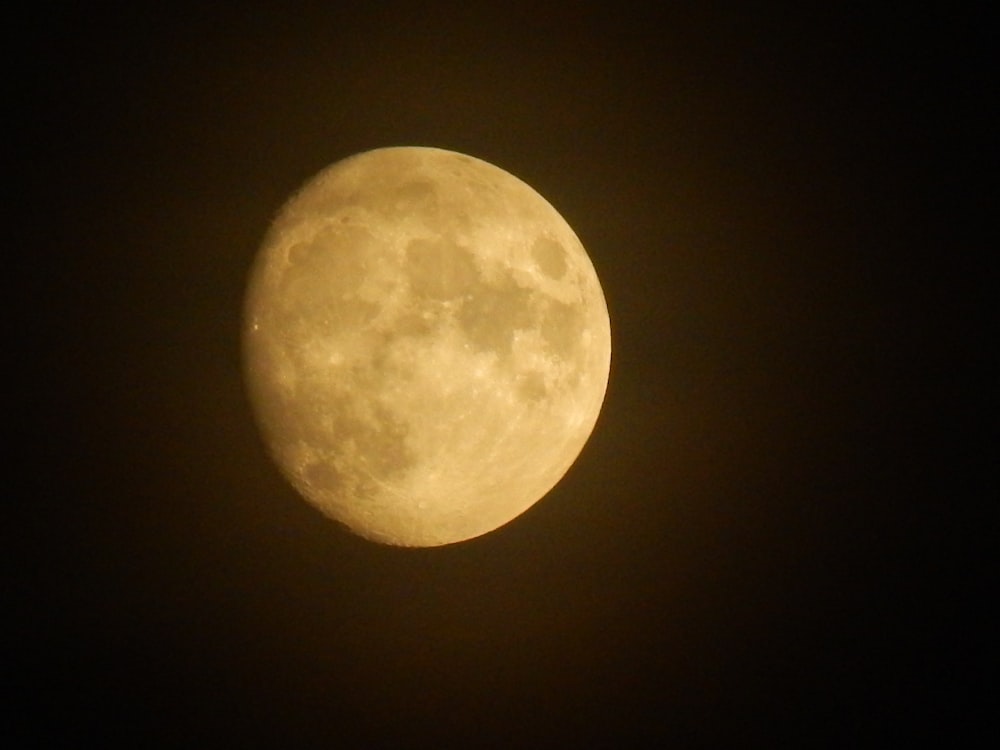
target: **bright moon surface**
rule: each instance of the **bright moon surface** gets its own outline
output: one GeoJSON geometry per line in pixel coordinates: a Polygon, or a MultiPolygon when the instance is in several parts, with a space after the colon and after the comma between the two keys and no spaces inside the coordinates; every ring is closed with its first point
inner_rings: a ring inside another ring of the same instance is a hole
{"type": "Polygon", "coordinates": [[[437,546],[476,537],[507,523],[543,497],[569,470],[593,430],[605,396],[611,356],[609,315],[598,277],[579,239],[557,211],[531,187],[502,169],[466,155],[434,148],[402,147],[367,151],[331,165],[306,184],[280,211],[258,252],[245,299],[244,360],[248,392],[265,442],[284,475],[309,503],[365,538],[398,546],[437,546]]]}

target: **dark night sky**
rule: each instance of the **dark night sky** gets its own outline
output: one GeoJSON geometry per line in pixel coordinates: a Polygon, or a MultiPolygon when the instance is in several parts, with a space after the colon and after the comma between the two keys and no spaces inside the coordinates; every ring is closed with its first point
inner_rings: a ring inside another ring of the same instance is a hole
{"type": "Polygon", "coordinates": [[[970,323],[984,269],[970,185],[988,132],[980,117],[987,64],[983,23],[938,12],[694,10],[542,10],[475,3],[435,4],[222,4],[217,10],[38,10],[22,35],[12,83],[16,190],[13,306],[28,318],[13,326],[21,384],[14,402],[14,510],[5,526],[13,627],[5,675],[28,704],[4,724],[16,737],[174,746],[559,746],[690,747],[863,746],[925,736],[954,739],[978,723],[991,669],[971,626],[988,568],[972,532],[996,529],[976,479],[986,460],[976,436],[986,417],[972,402],[977,351],[970,323]],[[601,277],[612,318],[614,356],[603,416],[576,466],[548,497],[508,526],[474,541],[429,551],[386,548],[353,537],[297,499],[263,452],[241,387],[239,313],[248,267],[272,215],[289,194],[319,168],[358,151],[389,145],[432,145],[473,154],[520,176],[553,203],[579,234],[601,277]]]}

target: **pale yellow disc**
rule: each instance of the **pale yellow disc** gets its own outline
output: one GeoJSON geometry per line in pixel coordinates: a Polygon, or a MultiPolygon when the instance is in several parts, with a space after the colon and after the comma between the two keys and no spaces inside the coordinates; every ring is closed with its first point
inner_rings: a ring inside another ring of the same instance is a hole
{"type": "Polygon", "coordinates": [[[448,544],[485,534],[519,515],[549,491],[572,465],[595,426],[607,387],[611,350],[608,309],[595,271],[577,236],[552,206],[524,182],[485,161],[435,148],[383,148],[350,157],[322,171],[288,202],[273,223],[255,262],[245,301],[244,354],[247,388],[266,442],[281,471],[310,503],[364,537],[394,545],[425,546],[448,544]]]}

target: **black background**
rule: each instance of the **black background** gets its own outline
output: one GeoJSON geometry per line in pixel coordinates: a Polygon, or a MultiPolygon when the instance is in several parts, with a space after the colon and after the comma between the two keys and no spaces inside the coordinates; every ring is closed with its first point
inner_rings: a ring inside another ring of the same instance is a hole
{"type": "Polygon", "coordinates": [[[955,741],[978,728],[992,679],[989,655],[972,628],[990,568],[977,543],[995,528],[990,494],[978,484],[987,454],[979,439],[988,408],[974,387],[995,341],[976,332],[988,244],[975,221],[987,198],[973,178],[986,159],[987,23],[966,12],[751,8],[572,6],[472,2],[453,5],[227,3],[211,9],[36,8],[27,24],[9,17],[12,214],[10,338],[14,346],[12,513],[5,524],[11,621],[5,681],[16,695],[4,730],[18,739],[190,746],[641,746],[688,747],[861,746],[930,736],[955,741]],[[242,390],[239,344],[241,299],[251,260],[272,216],[289,194],[323,166],[356,152],[386,145],[431,145],[473,154],[520,176],[554,204],[585,243],[604,286],[614,331],[611,381],[599,424],[576,465],[546,499],[508,525],[478,540],[428,551],[385,548],[353,537],[299,500],[264,454],[242,390]]]}

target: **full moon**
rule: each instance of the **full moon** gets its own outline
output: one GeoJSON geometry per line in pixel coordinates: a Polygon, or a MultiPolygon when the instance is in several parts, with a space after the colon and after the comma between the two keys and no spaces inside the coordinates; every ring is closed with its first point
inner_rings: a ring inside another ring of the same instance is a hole
{"type": "Polygon", "coordinates": [[[502,169],[470,156],[435,148],[401,147],[370,150],[331,165],[305,184],[278,213],[254,261],[244,302],[243,351],[246,388],[264,440],[278,467],[300,494],[320,511],[365,538],[392,545],[424,547],[449,544],[486,534],[521,514],[557,484],[577,458],[596,424],[607,386],[611,353],[609,314],[597,274],[579,239],[558,212],[531,187],[502,169]]]}

